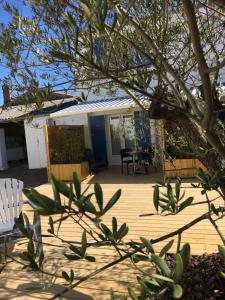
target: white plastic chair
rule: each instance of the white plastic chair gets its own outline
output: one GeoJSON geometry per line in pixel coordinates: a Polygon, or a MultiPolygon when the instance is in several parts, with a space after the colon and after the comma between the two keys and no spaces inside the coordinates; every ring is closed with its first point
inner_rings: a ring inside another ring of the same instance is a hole
{"type": "Polygon", "coordinates": [[[4,234],[4,233],[8,233],[12,232],[15,224],[14,219],[19,217],[22,210],[23,201],[22,196],[22,192],[24,184],[22,181],[15,179],[11,178],[8,178],[4,179],[0,179],[0,236],[4,234]]]}

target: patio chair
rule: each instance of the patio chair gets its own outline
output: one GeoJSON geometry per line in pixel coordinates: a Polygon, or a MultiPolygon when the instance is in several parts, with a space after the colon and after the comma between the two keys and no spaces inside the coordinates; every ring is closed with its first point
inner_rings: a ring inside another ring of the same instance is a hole
{"type": "Polygon", "coordinates": [[[129,174],[129,164],[133,164],[133,159],[131,155],[129,154],[130,150],[131,152],[132,150],[128,148],[125,148],[120,150],[121,162],[121,171],[122,175],[124,170],[123,168],[124,164],[126,165],[127,171],[128,176],[129,174]]]}
{"type": "MultiPolygon", "coordinates": [[[[12,238],[14,239],[23,236],[21,232],[16,228],[15,223],[15,219],[19,219],[23,223],[22,207],[25,202],[23,200],[22,191],[25,184],[21,181],[16,179],[10,178],[0,179],[0,243],[1,245],[1,240],[5,242],[5,238],[12,238]]],[[[42,250],[41,224],[40,214],[34,211],[33,220],[33,225],[30,225],[33,230],[34,234],[34,238],[36,246],[37,251],[38,255],[42,250]]]]}
{"type": "Polygon", "coordinates": [[[19,180],[11,178],[7,178],[5,179],[0,179],[0,237],[4,235],[8,235],[12,234],[15,228],[15,218],[19,218],[22,210],[23,201],[22,196],[23,182],[19,180]]]}

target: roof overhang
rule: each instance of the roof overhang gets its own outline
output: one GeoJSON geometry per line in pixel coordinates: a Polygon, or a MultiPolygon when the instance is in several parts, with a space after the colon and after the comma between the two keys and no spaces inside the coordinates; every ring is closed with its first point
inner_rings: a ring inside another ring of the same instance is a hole
{"type": "Polygon", "coordinates": [[[92,113],[103,112],[113,111],[117,111],[123,109],[130,109],[135,108],[138,106],[135,104],[130,104],[128,105],[123,105],[116,107],[108,106],[110,107],[98,108],[92,108],[73,111],[61,112],[57,112],[50,114],[50,117],[53,118],[57,118],[67,116],[76,115],[92,113]]]}

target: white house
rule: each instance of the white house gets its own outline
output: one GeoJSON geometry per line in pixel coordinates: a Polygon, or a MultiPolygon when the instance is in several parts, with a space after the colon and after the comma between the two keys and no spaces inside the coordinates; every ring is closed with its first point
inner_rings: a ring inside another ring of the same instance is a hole
{"type": "Polygon", "coordinates": [[[75,105],[51,114],[50,117],[52,124],[59,125],[83,125],[85,133],[85,143],[87,148],[92,149],[95,162],[97,166],[110,165],[117,165],[121,163],[120,150],[123,148],[128,148],[135,149],[141,147],[148,147],[154,144],[160,149],[160,130],[159,121],[153,120],[149,120],[148,114],[143,113],[133,100],[127,96],[121,96],[119,97],[108,97],[102,100],[89,101],[75,105]]]}

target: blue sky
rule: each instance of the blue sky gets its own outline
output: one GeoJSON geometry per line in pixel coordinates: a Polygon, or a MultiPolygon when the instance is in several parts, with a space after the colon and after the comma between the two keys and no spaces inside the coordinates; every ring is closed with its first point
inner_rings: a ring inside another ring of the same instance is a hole
{"type": "MultiPolygon", "coordinates": [[[[20,12],[23,16],[28,16],[31,14],[29,8],[23,5],[22,0],[8,0],[7,2],[11,5],[15,6],[20,12]]],[[[10,21],[11,18],[10,15],[3,10],[1,6],[0,8],[0,22],[6,24],[10,21]]],[[[1,79],[8,75],[7,69],[2,67],[0,63],[0,77],[1,79]]],[[[0,106],[3,102],[3,100],[2,89],[0,86],[0,106]]],[[[5,2],[7,1],[3,1],[3,3],[5,2]]]]}

